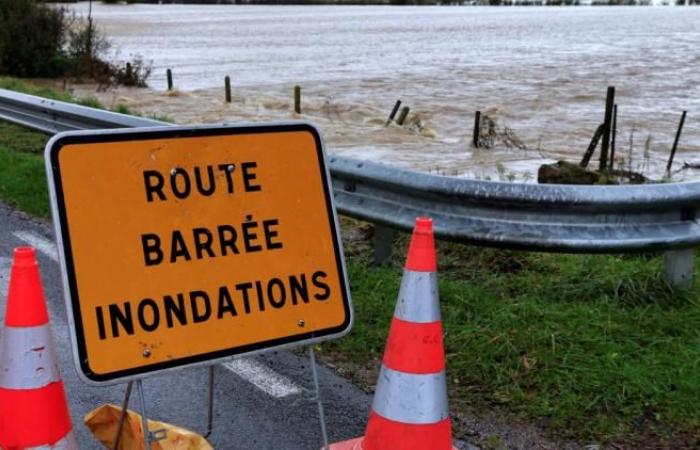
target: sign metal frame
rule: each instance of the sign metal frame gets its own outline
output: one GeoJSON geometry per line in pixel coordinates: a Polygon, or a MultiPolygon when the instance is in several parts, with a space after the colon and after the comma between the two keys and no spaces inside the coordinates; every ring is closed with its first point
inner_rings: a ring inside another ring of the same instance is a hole
{"type": "Polygon", "coordinates": [[[313,125],[303,122],[277,122],[251,125],[178,126],[128,129],[73,131],[60,133],[51,138],[45,149],[45,164],[54,229],[60,261],[64,295],[75,365],[79,376],[85,383],[99,386],[121,383],[188,367],[207,366],[236,357],[245,356],[303,345],[308,345],[344,336],[351,330],[354,320],[352,304],[337,215],[332,193],[331,179],[322,139],[319,132],[313,125]],[[323,183],[323,192],[332,239],[345,317],[344,322],[339,326],[327,329],[306,331],[294,335],[236,347],[156,363],[132,369],[120,370],[106,374],[96,374],[90,369],[82,320],[80,300],[68,226],[68,220],[58,156],[62,148],[69,145],[142,141],[157,139],[168,139],[275,133],[281,132],[308,132],[313,136],[323,183]]]}

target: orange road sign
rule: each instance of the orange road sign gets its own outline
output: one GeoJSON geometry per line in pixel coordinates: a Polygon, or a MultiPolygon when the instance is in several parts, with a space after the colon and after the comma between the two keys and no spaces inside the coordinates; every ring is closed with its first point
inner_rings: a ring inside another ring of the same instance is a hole
{"type": "Polygon", "coordinates": [[[341,336],[351,328],[352,312],[327,166],[319,133],[311,125],[296,123],[260,126],[175,127],[148,129],[61,133],[47,144],[46,160],[55,226],[58,240],[76,363],[85,380],[94,384],[114,383],[165,370],[263,350],[315,342],[341,336]]]}

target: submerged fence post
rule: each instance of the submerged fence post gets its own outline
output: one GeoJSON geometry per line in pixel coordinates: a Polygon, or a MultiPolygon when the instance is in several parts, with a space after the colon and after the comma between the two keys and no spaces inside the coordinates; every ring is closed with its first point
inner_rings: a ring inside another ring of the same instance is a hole
{"type": "Polygon", "coordinates": [[[686,117],[687,111],[683,111],[679,125],[677,131],[674,142],[669,159],[667,164],[666,173],[667,177],[670,176],[670,173],[674,157],[676,152],[677,146],[682,130],[684,123],[686,117]]]}
{"type": "Polygon", "coordinates": [[[388,126],[394,119],[401,105],[401,100],[397,100],[394,106],[386,123],[385,126],[388,126]]]}
{"type": "Polygon", "coordinates": [[[395,230],[384,225],[374,223],[374,233],[373,240],[374,248],[373,263],[376,265],[380,265],[387,261],[391,257],[393,241],[395,234],[395,230]]]}
{"type": "Polygon", "coordinates": [[[401,110],[401,111],[397,120],[397,124],[401,126],[403,125],[405,120],[408,115],[410,108],[406,106],[404,106],[401,110]]]}
{"type": "Polygon", "coordinates": [[[230,76],[225,76],[225,99],[227,103],[231,103],[232,99],[231,94],[230,76]]]}
{"type": "Polygon", "coordinates": [[[613,108],[612,138],[611,141],[610,156],[609,169],[611,172],[614,168],[614,162],[616,147],[617,122],[617,109],[618,107],[616,103],[613,108]]]}
{"type": "Polygon", "coordinates": [[[301,114],[301,87],[297,85],[297,86],[294,87],[294,112],[297,114],[301,114]]]}
{"type": "Polygon", "coordinates": [[[666,280],[672,287],[683,289],[688,289],[692,286],[694,270],[694,249],[688,249],[673,250],[664,252],[664,261],[666,280]]]}
{"type": "Polygon", "coordinates": [[[605,125],[600,157],[599,170],[602,171],[606,169],[608,165],[607,163],[608,151],[610,143],[610,138],[612,126],[612,118],[615,95],[615,87],[610,85],[607,89],[605,114],[604,125],[605,125]]]}
{"type": "Polygon", "coordinates": [[[168,91],[171,91],[173,88],[173,78],[171,69],[167,69],[166,73],[167,81],[167,86],[168,91]]]}
{"type": "Polygon", "coordinates": [[[481,112],[476,110],[475,117],[473,133],[473,145],[475,148],[479,148],[479,144],[480,124],[481,112]]]}

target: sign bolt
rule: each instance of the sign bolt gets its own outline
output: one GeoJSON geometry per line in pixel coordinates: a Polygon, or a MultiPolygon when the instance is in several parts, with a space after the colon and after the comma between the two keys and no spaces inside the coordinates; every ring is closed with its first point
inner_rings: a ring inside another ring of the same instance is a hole
{"type": "Polygon", "coordinates": [[[305,321],[303,319],[299,319],[301,320],[298,320],[298,326],[303,328],[305,325],[305,321]]]}
{"type": "Polygon", "coordinates": [[[151,350],[147,348],[146,347],[143,351],[143,356],[147,358],[151,356],[151,350]]]}

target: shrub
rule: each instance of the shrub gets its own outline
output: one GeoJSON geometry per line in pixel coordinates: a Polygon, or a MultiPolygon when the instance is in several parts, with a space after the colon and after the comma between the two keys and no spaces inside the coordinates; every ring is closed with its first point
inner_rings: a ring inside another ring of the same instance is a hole
{"type": "Polygon", "coordinates": [[[144,87],[151,70],[151,66],[138,57],[122,66],[108,61],[106,55],[111,45],[94,24],[91,16],[82,21],[62,7],[56,6],[47,6],[34,0],[0,0],[0,73],[21,77],[54,77],[65,76],[76,79],[88,78],[95,81],[102,87],[117,84],[144,87]]]}
{"type": "Polygon", "coordinates": [[[32,0],[0,0],[0,72],[23,77],[50,77],[62,75],[68,69],[68,61],[63,50],[68,30],[69,18],[65,9],[61,7],[50,8],[39,4],[32,0]]]}

